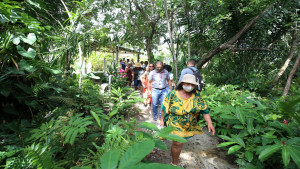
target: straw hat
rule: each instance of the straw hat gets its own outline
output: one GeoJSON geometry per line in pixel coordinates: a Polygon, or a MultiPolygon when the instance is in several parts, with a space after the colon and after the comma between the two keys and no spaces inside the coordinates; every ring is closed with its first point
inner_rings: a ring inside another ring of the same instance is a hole
{"type": "Polygon", "coordinates": [[[134,67],[142,67],[140,63],[136,63],[135,65],[134,63],[134,67]]]}
{"type": "Polygon", "coordinates": [[[194,75],[190,74],[185,74],[184,76],[183,74],[182,80],[178,82],[178,85],[183,82],[192,84],[197,85],[198,85],[200,84],[196,82],[196,77],[194,75]]]}

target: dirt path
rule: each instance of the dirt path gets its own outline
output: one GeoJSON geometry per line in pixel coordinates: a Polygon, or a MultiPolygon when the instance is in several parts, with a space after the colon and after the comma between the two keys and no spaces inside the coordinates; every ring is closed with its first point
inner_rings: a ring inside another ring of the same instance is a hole
{"type": "MultiPolygon", "coordinates": [[[[204,133],[200,135],[197,135],[188,140],[188,142],[184,144],[180,157],[180,163],[187,169],[234,169],[238,167],[230,162],[229,163],[230,159],[226,156],[226,152],[216,147],[218,143],[218,137],[210,136],[206,128],[203,128],[204,133]]],[[[157,149],[155,149],[152,153],[148,155],[146,159],[152,162],[162,163],[169,164],[172,160],[170,153],[170,149],[172,142],[167,140],[164,141],[168,147],[168,151],[157,149]]],[[[134,106],[142,111],[136,115],[138,122],[149,122],[158,125],[160,121],[153,121],[152,119],[151,108],[146,108],[142,103],[138,103],[134,106]]]]}

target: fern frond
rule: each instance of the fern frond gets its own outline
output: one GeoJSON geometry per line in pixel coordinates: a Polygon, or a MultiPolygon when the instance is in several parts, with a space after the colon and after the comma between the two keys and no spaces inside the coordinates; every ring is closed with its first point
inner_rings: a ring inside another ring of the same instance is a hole
{"type": "Polygon", "coordinates": [[[33,143],[32,145],[27,147],[25,150],[25,155],[26,153],[25,159],[26,157],[31,164],[31,165],[39,169],[50,169],[54,168],[54,163],[51,154],[48,150],[48,147],[46,146],[42,146],[39,144],[37,144],[33,143]]]}

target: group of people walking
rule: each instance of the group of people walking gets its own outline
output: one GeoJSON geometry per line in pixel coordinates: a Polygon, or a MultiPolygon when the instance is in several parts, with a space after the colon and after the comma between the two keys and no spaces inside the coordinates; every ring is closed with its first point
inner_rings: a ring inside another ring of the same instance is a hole
{"type": "MultiPolygon", "coordinates": [[[[171,133],[187,139],[191,138],[195,135],[204,133],[198,123],[201,114],[207,123],[208,131],[215,135],[215,129],[210,118],[208,106],[203,98],[199,89],[200,83],[195,72],[199,72],[195,66],[196,61],[192,59],[187,62],[187,68],[183,69],[176,87],[174,81],[172,73],[171,74],[172,67],[168,65],[164,65],[163,62],[159,61],[154,64],[152,63],[147,64],[147,66],[143,68],[141,63],[134,64],[134,68],[132,70],[131,65],[127,64],[125,71],[127,75],[132,74],[132,78],[134,81],[135,90],[139,84],[141,87],[141,93],[146,91],[146,100],[150,100],[147,104],[151,104],[152,99],[152,106],[153,120],[155,121],[159,120],[160,127],[170,126],[175,128],[171,133]],[[172,90],[174,86],[176,90],[172,90]],[[161,106],[159,110],[159,102],[161,106]]],[[[173,141],[171,149],[172,160],[171,165],[179,165],[179,157],[183,144],[176,141],[173,141]]]]}

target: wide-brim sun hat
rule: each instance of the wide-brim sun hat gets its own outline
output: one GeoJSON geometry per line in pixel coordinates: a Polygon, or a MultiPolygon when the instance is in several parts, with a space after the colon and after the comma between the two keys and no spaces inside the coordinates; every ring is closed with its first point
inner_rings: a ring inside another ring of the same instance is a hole
{"type": "Polygon", "coordinates": [[[196,82],[196,77],[194,75],[190,74],[185,74],[184,76],[183,74],[182,80],[178,82],[178,84],[176,85],[178,85],[184,82],[184,83],[188,83],[196,85],[198,85],[200,84],[196,82]]]}
{"type": "Polygon", "coordinates": [[[134,67],[142,67],[140,63],[136,63],[135,65],[134,63],[134,67]]]}

